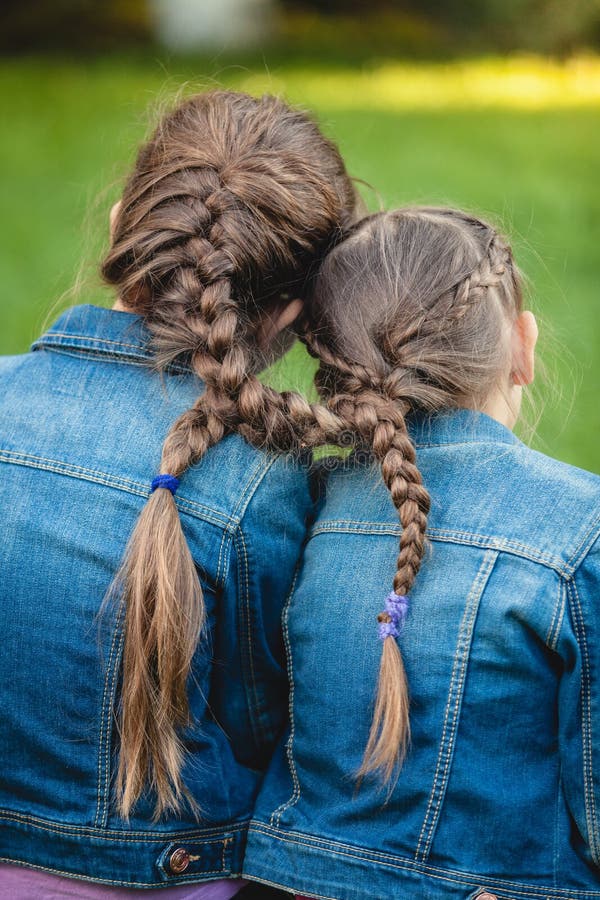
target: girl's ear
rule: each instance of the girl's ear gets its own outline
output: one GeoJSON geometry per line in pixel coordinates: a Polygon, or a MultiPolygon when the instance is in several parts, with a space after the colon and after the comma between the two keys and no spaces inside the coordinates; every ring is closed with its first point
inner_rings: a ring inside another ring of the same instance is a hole
{"type": "Polygon", "coordinates": [[[112,207],[110,211],[109,220],[109,231],[111,242],[114,238],[115,232],[117,219],[122,205],[119,199],[112,207]]]}
{"type": "Polygon", "coordinates": [[[538,336],[538,327],[534,314],[530,311],[524,311],[518,316],[513,325],[512,336],[512,363],[511,376],[513,384],[523,386],[530,384],[533,380],[534,376],[535,348],[538,336]]]}

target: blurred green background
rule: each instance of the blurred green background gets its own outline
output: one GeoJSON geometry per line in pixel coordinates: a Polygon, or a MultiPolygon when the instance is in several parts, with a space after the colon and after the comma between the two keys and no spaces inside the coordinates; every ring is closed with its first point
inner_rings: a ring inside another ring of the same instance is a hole
{"type": "MultiPolygon", "coordinates": [[[[111,303],[96,274],[98,259],[106,246],[107,216],[136,148],[160,109],[177,92],[219,84],[259,92],[269,89],[313,110],[327,133],[339,142],[350,172],[370,185],[363,193],[370,208],[414,202],[441,202],[475,209],[498,222],[512,237],[517,259],[528,277],[530,304],[541,318],[543,371],[521,435],[540,450],[598,472],[600,338],[597,293],[600,271],[600,56],[600,5],[594,0],[479,2],[369,3],[369,14],[361,2],[260,2],[253,15],[263,17],[251,40],[208,38],[193,49],[161,34],[156,11],[140,0],[100,4],[60,0],[50,5],[39,0],[7,1],[0,15],[0,173],[0,269],[4,293],[0,353],[21,353],[58,310],[73,302],[111,303]]],[[[272,375],[277,383],[309,390],[312,368],[305,354],[296,347],[272,375]]]]}

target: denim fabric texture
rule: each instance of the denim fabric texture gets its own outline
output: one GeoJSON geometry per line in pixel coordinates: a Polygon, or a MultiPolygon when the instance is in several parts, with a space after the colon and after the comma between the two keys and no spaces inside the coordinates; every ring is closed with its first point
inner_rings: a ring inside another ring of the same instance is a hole
{"type": "Polygon", "coordinates": [[[381,652],[376,617],[392,584],[400,531],[396,511],[375,467],[357,460],[336,464],[324,479],[324,494],[284,618],[291,689],[291,729],[278,748],[260,793],[246,851],[245,875],[325,900],[465,900],[481,896],[510,900],[591,900],[600,894],[600,478],[527,449],[506,427],[483,414],[462,410],[430,418],[414,416],[409,427],[417,446],[419,466],[432,500],[426,557],[411,594],[410,614],[399,640],[410,686],[412,739],[408,756],[389,795],[376,778],[367,778],[358,789],[355,778],[368,737],[381,652]]]}
{"type": "Polygon", "coordinates": [[[26,355],[0,359],[0,503],[2,519],[0,610],[2,719],[0,733],[0,858],[46,870],[114,884],[147,887],[236,876],[240,870],[246,830],[263,771],[284,725],[288,699],[280,616],[306,535],[306,522],[312,508],[307,464],[260,453],[236,436],[228,437],[182,475],[176,498],[186,536],[201,578],[209,619],[208,633],[197,652],[188,688],[195,724],[184,734],[190,753],[184,779],[203,810],[200,822],[187,815],[152,822],[153,797],[144,798],[127,824],[115,814],[111,788],[118,744],[115,723],[123,635],[122,617],[114,606],[98,614],[159,464],[163,440],[178,415],[193,404],[203,386],[184,365],[159,375],[149,364],[148,336],[138,316],[85,305],[68,310],[26,355]],[[189,854],[187,869],[176,875],[168,862],[179,847],[189,854]]]}

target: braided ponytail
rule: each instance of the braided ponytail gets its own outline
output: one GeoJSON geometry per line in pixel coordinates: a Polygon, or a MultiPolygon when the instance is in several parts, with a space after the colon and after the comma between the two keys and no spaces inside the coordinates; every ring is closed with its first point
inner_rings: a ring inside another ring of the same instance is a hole
{"type": "Polygon", "coordinates": [[[344,422],[353,442],[367,448],[380,465],[382,476],[398,514],[402,528],[392,592],[386,598],[384,610],[377,615],[382,654],[371,728],[357,779],[378,772],[388,784],[405,756],[410,736],[408,684],[397,640],[409,610],[409,595],[423,560],[430,500],[421,476],[406,419],[416,413],[433,413],[462,406],[475,408],[486,398],[505,368],[509,352],[506,328],[521,309],[520,277],[507,244],[488,224],[457,210],[417,208],[366,217],[327,257],[317,278],[309,306],[303,338],[310,353],[320,362],[315,381],[320,395],[344,422]]]}
{"type": "Polygon", "coordinates": [[[179,731],[190,719],[186,683],[205,620],[204,602],[195,564],[185,538],[174,497],[179,477],[227,434],[236,431],[258,446],[277,451],[295,451],[326,434],[335,439],[342,425],[332,412],[313,406],[297,395],[281,395],[261,383],[255,375],[262,362],[257,334],[261,321],[279,305],[281,292],[302,298],[308,274],[353,217],[357,199],[338,152],[310,119],[273,97],[254,98],[231,92],[211,92],[188,99],[165,118],[140,152],[117,215],[112,244],[101,270],[106,281],[117,287],[124,305],[143,316],[151,333],[156,365],[160,368],[184,358],[204,383],[204,393],[173,425],[164,442],[159,477],[133,531],[117,579],[126,610],[120,716],[120,751],[116,788],[119,812],[126,818],[147,786],[156,794],[155,816],[187,804],[198,813],[198,807],[181,780],[184,750],[179,731]]]}
{"type": "Polygon", "coordinates": [[[402,527],[400,546],[393,583],[393,592],[388,598],[386,609],[377,615],[383,644],[377,693],[372,724],[362,764],[358,772],[359,779],[370,772],[381,770],[385,780],[389,781],[397,764],[401,762],[406,752],[410,733],[408,687],[401,655],[397,644],[398,628],[407,612],[407,597],[420,567],[425,548],[425,535],[430,502],[419,471],[415,463],[416,451],[407,431],[403,413],[399,409],[396,421],[381,417],[373,435],[373,453],[380,463],[383,480],[390,493],[402,527]]]}

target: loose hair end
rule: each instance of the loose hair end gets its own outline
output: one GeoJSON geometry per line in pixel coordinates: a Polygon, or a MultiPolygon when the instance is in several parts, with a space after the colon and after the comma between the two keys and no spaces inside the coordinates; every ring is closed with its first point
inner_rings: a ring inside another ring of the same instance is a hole
{"type": "Polygon", "coordinates": [[[180,777],[185,751],[177,729],[189,724],[190,714],[187,693],[187,678],[205,619],[203,595],[195,565],[186,541],[173,495],[167,490],[156,490],[149,498],[133,531],[118,579],[123,586],[122,601],[125,605],[123,665],[123,683],[119,721],[121,748],[116,783],[117,806],[121,815],[126,819],[147,785],[156,792],[156,818],[168,810],[179,811],[185,801],[190,802],[180,777]]]}
{"type": "Polygon", "coordinates": [[[388,635],[383,641],[380,669],[374,712],[368,741],[361,765],[356,775],[358,786],[367,775],[379,774],[385,784],[393,786],[393,776],[399,769],[406,755],[410,739],[408,687],[405,669],[396,639],[388,635]]]}

